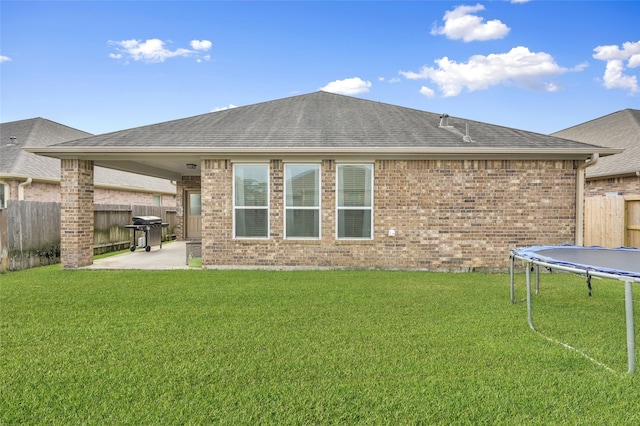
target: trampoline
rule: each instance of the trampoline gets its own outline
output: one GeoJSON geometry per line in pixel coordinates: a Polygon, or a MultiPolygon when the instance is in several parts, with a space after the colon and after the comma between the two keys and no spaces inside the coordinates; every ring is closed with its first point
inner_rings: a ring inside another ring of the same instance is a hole
{"type": "Polygon", "coordinates": [[[613,249],[598,247],[566,246],[532,246],[512,250],[510,254],[510,270],[511,302],[515,304],[514,264],[516,259],[525,261],[528,322],[531,329],[536,330],[533,323],[531,272],[535,265],[536,275],[536,293],[539,293],[539,266],[554,270],[559,270],[582,275],[586,277],[591,296],[591,277],[597,277],[616,280],[624,282],[625,288],[626,333],[627,339],[628,373],[633,373],[636,364],[632,283],[640,283],[640,249],[630,248],[619,248],[613,249]]]}

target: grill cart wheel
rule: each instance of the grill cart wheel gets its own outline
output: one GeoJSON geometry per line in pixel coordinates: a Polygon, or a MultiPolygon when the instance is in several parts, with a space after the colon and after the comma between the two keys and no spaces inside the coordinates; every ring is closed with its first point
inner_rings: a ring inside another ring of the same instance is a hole
{"type": "Polygon", "coordinates": [[[134,245],[133,244],[130,248],[130,249],[132,252],[136,250],[136,246],[134,245]]]}
{"type": "Polygon", "coordinates": [[[151,246],[147,245],[145,248],[146,253],[147,252],[150,252],[151,248],[151,246]]]}

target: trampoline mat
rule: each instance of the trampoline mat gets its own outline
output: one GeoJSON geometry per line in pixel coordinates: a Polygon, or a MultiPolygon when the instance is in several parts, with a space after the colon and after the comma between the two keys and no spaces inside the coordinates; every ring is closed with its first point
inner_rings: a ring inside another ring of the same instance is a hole
{"type": "Polygon", "coordinates": [[[515,250],[516,254],[529,259],[545,261],[549,263],[579,268],[589,270],[596,270],[601,272],[640,278],[640,249],[626,248],[609,249],[600,247],[560,246],[540,246],[538,247],[529,247],[515,250]]]}

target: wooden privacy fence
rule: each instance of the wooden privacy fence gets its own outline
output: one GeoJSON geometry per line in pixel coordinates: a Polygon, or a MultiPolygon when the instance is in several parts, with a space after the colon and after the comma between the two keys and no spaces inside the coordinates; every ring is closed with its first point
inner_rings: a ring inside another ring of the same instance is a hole
{"type": "Polygon", "coordinates": [[[624,246],[640,248],[640,197],[620,196],[605,196],[589,197],[585,199],[585,236],[584,241],[586,246],[598,246],[612,248],[624,246]]]}
{"type": "MultiPolygon", "coordinates": [[[[6,209],[0,209],[0,273],[56,263],[60,263],[60,203],[25,201],[9,201],[6,209]]],[[[124,226],[132,223],[132,216],[160,216],[169,226],[163,229],[163,240],[176,239],[175,231],[177,223],[175,207],[142,206],[134,205],[94,205],[94,253],[98,254],[125,249],[132,244],[131,231],[124,226]]]]}

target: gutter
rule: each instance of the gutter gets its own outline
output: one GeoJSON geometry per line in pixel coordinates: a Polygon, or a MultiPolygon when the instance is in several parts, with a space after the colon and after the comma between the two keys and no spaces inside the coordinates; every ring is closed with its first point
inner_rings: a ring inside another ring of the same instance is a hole
{"type": "Polygon", "coordinates": [[[31,185],[31,184],[33,180],[31,177],[28,177],[25,182],[20,183],[18,186],[18,200],[20,201],[24,201],[24,188],[27,186],[31,185]]]}
{"type": "Polygon", "coordinates": [[[320,146],[298,147],[285,146],[267,147],[230,147],[226,146],[208,147],[168,147],[164,146],[102,147],[65,147],[55,146],[23,148],[28,152],[58,159],[69,158],[96,160],[109,160],[134,161],[141,158],[146,160],[165,159],[169,153],[172,159],[193,159],[194,155],[203,158],[213,158],[232,155],[240,156],[249,155],[255,156],[328,155],[356,155],[360,156],[364,153],[375,155],[404,156],[409,155],[412,160],[414,155],[464,157],[483,156],[509,155],[513,157],[528,156],[546,157],[550,154],[575,159],[575,155],[591,155],[594,148],[599,148],[599,154],[610,155],[624,152],[620,149],[589,146],[582,148],[545,148],[535,147],[521,148],[504,146],[488,147],[463,147],[391,146],[355,147],[334,147],[320,146]]]}
{"type": "Polygon", "coordinates": [[[587,168],[594,165],[599,161],[599,153],[592,153],[591,158],[577,168],[576,199],[576,223],[575,246],[583,246],[584,242],[584,196],[585,174],[586,167],[587,168]]]}

